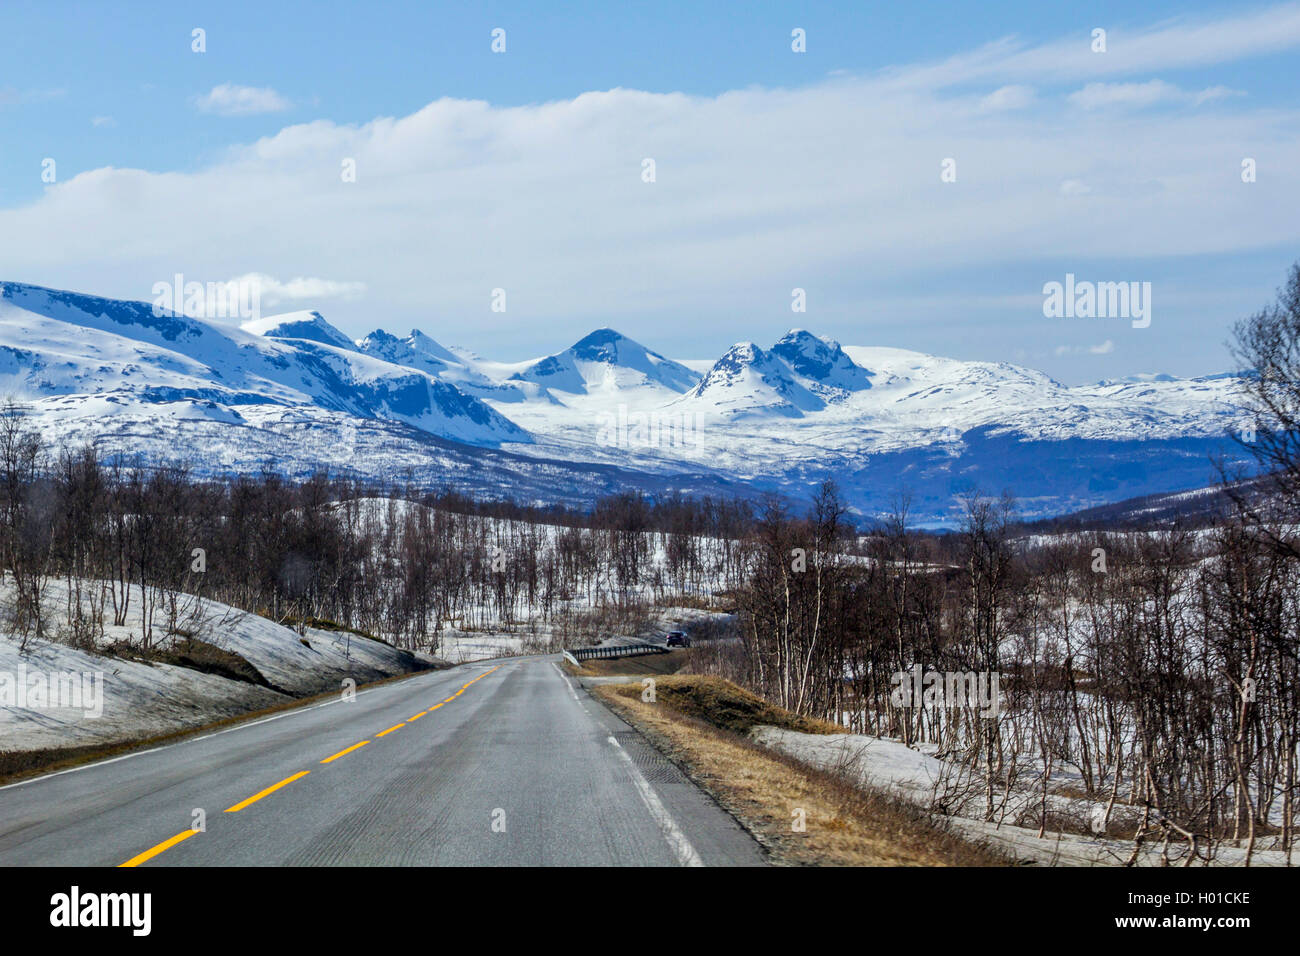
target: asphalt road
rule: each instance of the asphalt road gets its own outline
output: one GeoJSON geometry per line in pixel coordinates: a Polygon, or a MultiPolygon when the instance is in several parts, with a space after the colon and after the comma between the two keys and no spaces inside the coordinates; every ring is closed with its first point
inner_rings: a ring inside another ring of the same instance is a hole
{"type": "Polygon", "coordinates": [[[641,865],[742,865],[763,863],[761,850],[736,822],[627,726],[558,669],[554,657],[534,657],[462,666],[364,690],[352,701],[332,700],[147,751],[0,788],[0,865],[92,866],[318,865],[641,865]],[[196,811],[202,811],[204,829],[196,832],[196,811]]]}

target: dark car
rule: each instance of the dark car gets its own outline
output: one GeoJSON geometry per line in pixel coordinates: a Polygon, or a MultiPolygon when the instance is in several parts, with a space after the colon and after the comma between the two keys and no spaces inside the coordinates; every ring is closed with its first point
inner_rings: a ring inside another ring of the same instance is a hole
{"type": "Polygon", "coordinates": [[[689,638],[685,632],[679,631],[674,631],[667,634],[666,646],[671,647],[679,646],[682,647],[690,647],[691,643],[689,638]]]}

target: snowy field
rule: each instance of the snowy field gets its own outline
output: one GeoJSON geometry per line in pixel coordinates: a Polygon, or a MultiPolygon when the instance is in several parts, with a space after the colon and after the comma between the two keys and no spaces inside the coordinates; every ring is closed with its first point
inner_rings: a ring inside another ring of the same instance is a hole
{"type": "MultiPolygon", "coordinates": [[[[750,735],[762,745],[819,768],[843,774],[861,784],[881,789],[928,809],[934,805],[936,795],[952,791],[954,768],[923,750],[909,748],[900,741],[857,734],[815,735],[769,726],[757,726],[750,735]]],[[[1096,866],[1123,865],[1132,854],[1133,843],[1117,838],[1048,831],[1040,838],[1038,829],[982,820],[982,790],[946,817],[962,835],[987,841],[1020,860],[1051,865],[1096,866]]],[[[1056,794],[1048,794],[1049,809],[1089,821],[1102,805],[1093,801],[1056,794]]],[[[1008,796],[1002,820],[1015,818],[1017,811],[1029,809],[1040,797],[1036,793],[1017,791],[1008,796]]],[[[1242,865],[1245,861],[1245,849],[1220,845],[1216,850],[1215,865],[1242,865]]],[[[1251,856],[1251,865],[1281,866],[1287,864],[1283,852],[1256,849],[1251,856]]],[[[1162,865],[1158,846],[1149,844],[1136,860],[1137,865],[1162,865]]],[[[1123,808],[1117,807],[1111,821],[1123,820],[1123,808]]],[[[1170,855],[1181,852],[1185,845],[1173,845],[1170,855]]]]}
{"type": "MultiPolygon", "coordinates": [[[[665,608],[648,612],[641,626],[616,634],[583,616],[592,611],[591,595],[578,595],[570,604],[573,620],[471,629],[445,625],[439,632],[436,654],[406,651],[351,632],[306,628],[302,636],[294,629],[216,601],[192,598],[184,626],[198,641],[244,660],[265,680],[265,685],[177,664],[144,659],[128,650],[115,654],[113,647],[140,647],[144,633],[141,589],[131,588],[129,610],[122,625],[113,626],[111,601],[106,609],[104,633],[95,651],[76,648],[61,627],[69,598],[67,581],[49,580],[43,602],[51,629],[44,640],[29,639],[24,649],[17,635],[0,630],[0,752],[100,744],[196,727],[218,719],[269,707],[300,697],[342,689],[345,679],[361,684],[426,667],[528,653],[556,652],[562,646],[589,642],[575,637],[575,628],[599,634],[599,639],[650,639],[721,615],[689,608],[665,608]],[[56,693],[61,677],[64,694],[56,693]]],[[[373,501],[363,504],[370,517],[383,523],[422,506],[400,501],[373,501]]],[[[489,538],[510,532],[510,523],[469,517],[473,532],[489,538]]],[[[10,620],[11,584],[0,582],[0,621],[10,620]]],[[[165,652],[174,647],[163,626],[155,622],[153,647],[165,652]]],[[[661,546],[650,545],[652,563],[665,560],[661,546]]],[[[543,527],[540,533],[553,537],[560,529],[543,527]]]]}

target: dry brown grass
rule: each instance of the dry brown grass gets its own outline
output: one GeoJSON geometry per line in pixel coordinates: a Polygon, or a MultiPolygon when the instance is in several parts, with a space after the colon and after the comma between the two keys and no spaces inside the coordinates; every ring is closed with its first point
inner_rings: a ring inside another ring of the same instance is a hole
{"type": "Polygon", "coordinates": [[[792,715],[718,678],[681,677],[656,679],[656,703],[642,702],[640,683],[597,686],[591,690],[677,762],[769,851],[775,862],[792,865],[871,866],[1004,866],[1008,861],[992,849],[963,840],[916,807],[882,792],[862,789],[842,778],[765,749],[740,735],[755,723],[769,723],[807,732],[842,732],[841,728],[792,715]],[[805,832],[794,831],[795,811],[804,812],[805,832]]]}
{"type": "MultiPolygon", "coordinates": [[[[720,729],[746,735],[755,725],[770,725],[806,733],[825,734],[845,733],[844,728],[823,720],[798,715],[772,704],[731,682],[718,677],[699,675],[671,675],[655,679],[656,699],[681,713],[710,724],[720,729]]],[[[620,693],[633,695],[640,699],[640,684],[621,688],[620,693]]]]}
{"type": "Polygon", "coordinates": [[[251,662],[237,653],[216,646],[188,635],[182,635],[171,641],[146,650],[125,644],[112,645],[102,652],[122,659],[150,663],[165,663],[285,692],[270,684],[251,662]]]}
{"type": "Polygon", "coordinates": [[[726,593],[703,595],[684,592],[673,592],[664,595],[655,602],[660,607],[676,608],[680,607],[722,613],[732,613],[735,608],[735,596],[726,593]]]}

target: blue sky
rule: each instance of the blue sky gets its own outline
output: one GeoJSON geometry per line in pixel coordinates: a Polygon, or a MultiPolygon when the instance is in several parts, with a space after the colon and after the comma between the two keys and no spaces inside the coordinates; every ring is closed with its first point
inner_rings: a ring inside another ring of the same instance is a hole
{"type": "Polygon", "coordinates": [[[607,323],[673,357],[714,358],[739,339],[768,345],[790,326],[806,327],[849,344],[898,346],[965,358],[1020,362],[1074,382],[1151,371],[1196,374],[1225,369],[1228,324],[1265,303],[1300,252],[1299,8],[1294,4],[904,4],[823,3],[643,4],[8,3],[0,13],[0,276],[139,300],[176,272],[203,282],[259,274],[277,291],[265,312],[316,307],[348,333],[415,328],[494,357],[515,360],[558,348],[607,323]],[[1041,286],[1070,272],[1086,280],[1152,282],[1153,323],[1044,318],[1041,286]],[[808,312],[791,313],[791,288],[807,289],[808,312]],[[342,159],[357,159],[358,182],[339,182],[342,159]],[[508,290],[506,313],[488,310],[491,289],[508,290]],[[1257,159],[1258,181],[1241,183],[1242,158],[1257,159]],[[956,158],[957,182],[940,182],[940,161],[956,158]],[[1093,28],[1107,29],[1107,52],[1089,50],[1093,28]],[[807,53],[790,51],[792,28],[807,31],[807,53]],[[506,53],[490,52],[493,28],[506,29],[506,53]],[[191,52],[193,28],[206,30],[206,53],[191,52]],[[640,179],[643,158],[656,159],[656,182],[640,179]],[[43,159],[56,160],[57,181],[41,181],[43,159]]]}

